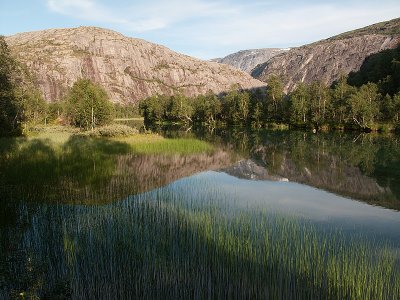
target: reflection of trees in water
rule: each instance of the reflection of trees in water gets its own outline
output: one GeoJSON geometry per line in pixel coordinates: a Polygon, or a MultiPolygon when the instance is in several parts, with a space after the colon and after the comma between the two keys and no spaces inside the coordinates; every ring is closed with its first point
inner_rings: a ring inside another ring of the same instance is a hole
{"type": "Polygon", "coordinates": [[[48,140],[37,140],[11,139],[2,141],[0,151],[0,171],[1,181],[0,190],[5,201],[31,200],[40,202],[94,204],[107,203],[124,198],[130,195],[144,192],[162,186],[180,178],[188,176],[203,171],[225,167],[231,163],[231,155],[224,150],[216,149],[211,153],[204,153],[185,155],[143,155],[135,154],[127,144],[113,140],[79,137],[72,137],[63,146],[56,146],[48,140]]]}
{"type": "Polygon", "coordinates": [[[7,150],[10,146],[0,153],[1,165],[1,189],[7,200],[12,201],[24,200],[55,201],[61,201],[79,190],[83,193],[88,193],[89,189],[100,187],[115,171],[115,156],[129,152],[129,146],[123,143],[102,139],[72,137],[64,145],[55,145],[49,140],[27,140],[23,139],[3,140],[2,144],[13,143],[12,151],[7,150]]]}
{"type": "MultiPolygon", "coordinates": [[[[50,141],[42,140],[7,139],[0,142],[0,189],[4,198],[12,200],[31,199],[41,201],[80,203],[102,203],[109,202],[156,188],[183,177],[202,171],[226,167],[238,157],[250,158],[262,167],[266,168],[269,174],[287,178],[292,181],[303,183],[368,202],[392,208],[398,208],[400,196],[400,143],[398,138],[367,134],[321,133],[316,134],[292,131],[269,131],[251,132],[240,129],[226,130],[210,136],[206,131],[196,134],[202,138],[213,142],[217,149],[213,154],[173,155],[137,155],[131,152],[129,146],[123,143],[109,140],[77,137],[71,138],[63,146],[55,147],[50,141]],[[236,151],[237,155],[229,154],[236,151]]],[[[194,137],[195,133],[168,131],[166,135],[172,137],[194,137]]]]}

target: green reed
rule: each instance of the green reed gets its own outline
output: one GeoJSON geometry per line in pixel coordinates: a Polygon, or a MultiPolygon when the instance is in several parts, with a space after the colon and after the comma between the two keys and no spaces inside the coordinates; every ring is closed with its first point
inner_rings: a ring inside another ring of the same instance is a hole
{"type": "Polygon", "coordinates": [[[133,152],[143,154],[194,154],[199,153],[210,152],[214,150],[214,147],[210,144],[206,142],[196,139],[187,138],[183,139],[167,139],[163,138],[159,139],[150,140],[146,142],[140,141],[136,141],[135,139],[127,140],[127,142],[131,147],[133,152]]]}
{"type": "Polygon", "coordinates": [[[162,297],[178,299],[193,298],[348,299],[397,299],[400,293],[399,249],[387,242],[361,234],[355,235],[344,232],[337,228],[320,228],[309,221],[293,217],[274,214],[266,208],[243,208],[235,205],[240,199],[235,198],[235,192],[223,192],[213,183],[200,184],[203,188],[186,184],[184,180],[180,186],[171,185],[154,191],[131,197],[124,201],[106,206],[44,205],[34,211],[34,219],[43,221],[33,224],[32,230],[24,233],[23,247],[30,256],[36,276],[28,277],[36,279],[23,289],[27,294],[35,288],[36,295],[56,295],[66,293],[73,298],[158,298],[162,297]],[[50,241],[45,236],[53,236],[50,241]]]}

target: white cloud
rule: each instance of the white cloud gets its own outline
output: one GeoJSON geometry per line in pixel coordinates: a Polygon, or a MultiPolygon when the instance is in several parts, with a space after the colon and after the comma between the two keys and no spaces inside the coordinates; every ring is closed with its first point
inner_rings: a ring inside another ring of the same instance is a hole
{"type": "Polygon", "coordinates": [[[134,20],[129,18],[125,18],[123,13],[116,13],[109,7],[101,5],[93,0],[48,0],[47,3],[50,10],[64,15],[87,21],[93,21],[113,25],[113,24],[121,26],[126,30],[138,32],[143,32],[163,28],[166,26],[165,22],[160,18],[151,17],[134,20]]]}
{"type": "Polygon", "coordinates": [[[121,7],[117,9],[103,5],[93,0],[47,0],[48,7],[51,11],[83,20],[122,25],[124,29],[133,32],[145,32],[164,28],[176,23],[194,18],[204,17],[217,16],[224,12],[232,11],[232,10],[218,4],[199,0],[172,0],[167,2],[161,0],[136,4],[129,7],[121,7]]]}

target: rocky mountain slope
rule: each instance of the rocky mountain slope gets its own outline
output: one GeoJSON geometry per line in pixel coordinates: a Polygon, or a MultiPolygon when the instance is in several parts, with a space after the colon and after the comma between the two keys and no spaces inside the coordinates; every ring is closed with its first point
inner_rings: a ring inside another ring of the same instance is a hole
{"type": "Polygon", "coordinates": [[[273,58],[257,66],[252,72],[252,76],[263,81],[267,80],[269,76],[273,74],[282,76],[284,80],[286,92],[292,90],[298,82],[302,82],[309,83],[313,81],[319,80],[329,84],[338,79],[341,74],[346,74],[359,69],[366,58],[370,55],[386,49],[393,49],[400,43],[400,18],[376,24],[357,30],[349,32],[324,40],[315,43],[292,49],[273,58]]]}
{"type": "Polygon", "coordinates": [[[68,88],[79,78],[88,78],[100,84],[105,88],[113,102],[136,102],[151,95],[160,94],[173,94],[181,91],[188,96],[205,93],[210,90],[216,93],[226,91],[234,84],[238,84],[244,89],[251,89],[265,85],[247,74],[227,65],[223,65],[213,62],[207,62],[174,52],[167,48],[140,39],[128,38],[114,31],[93,27],[81,27],[68,29],[53,29],[41,31],[17,34],[6,38],[11,50],[20,61],[25,64],[34,76],[37,84],[43,92],[46,101],[56,101],[62,98],[68,88]]]}
{"type": "Polygon", "coordinates": [[[223,58],[212,60],[221,63],[230,65],[243,71],[249,73],[258,65],[267,61],[277,55],[285,52],[290,49],[267,48],[263,48],[265,49],[260,49],[244,50],[231,54],[223,58]]]}

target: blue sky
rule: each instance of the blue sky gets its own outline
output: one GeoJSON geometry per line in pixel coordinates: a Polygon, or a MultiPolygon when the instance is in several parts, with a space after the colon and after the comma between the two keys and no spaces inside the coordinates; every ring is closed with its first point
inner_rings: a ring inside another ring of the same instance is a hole
{"type": "Polygon", "coordinates": [[[275,47],[283,48],[297,46],[332,36],[339,33],[382,21],[400,17],[400,0],[394,0],[354,0],[321,1],[307,0],[272,1],[226,0],[154,0],[143,1],[109,0],[0,0],[0,34],[9,35],[20,32],[54,28],[76,27],[82,25],[103,27],[118,31],[127,36],[140,38],[166,46],[175,51],[204,59],[219,57],[244,49],[275,47]]]}

